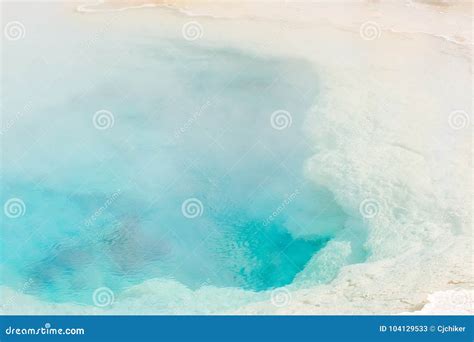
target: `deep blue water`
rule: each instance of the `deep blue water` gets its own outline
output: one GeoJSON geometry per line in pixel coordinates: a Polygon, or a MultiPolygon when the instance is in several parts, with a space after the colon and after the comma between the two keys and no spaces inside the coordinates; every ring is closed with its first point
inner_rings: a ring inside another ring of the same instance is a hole
{"type": "Polygon", "coordinates": [[[58,61],[55,49],[50,47],[50,56],[32,54],[30,58],[14,59],[14,52],[7,56],[8,70],[5,80],[10,95],[3,110],[16,120],[2,136],[2,204],[12,198],[22,199],[26,207],[22,215],[16,218],[4,216],[1,222],[2,246],[1,283],[50,301],[91,303],[91,294],[97,287],[106,286],[116,292],[154,277],[173,278],[194,289],[206,284],[224,287],[239,287],[259,291],[289,284],[310,259],[343,225],[346,217],[327,190],[316,187],[304,177],[304,161],[312,154],[312,144],[305,129],[305,115],[318,97],[318,78],[307,63],[297,60],[260,56],[220,47],[192,45],[180,40],[140,40],[132,36],[123,44],[104,44],[89,47],[89,52],[74,60],[73,65],[58,61]],[[102,109],[112,113],[114,124],[104,130],[94,127],[94,114],[102,109]],[[279,110],[290,113],[292,124],[282,130],[272,127],[272,113],[279,110]],[[183,216],[183,203],[189,199],[197,205],[198,217],[192,211],[183,216]],[[26,103],[28,107],[18,120],[17,113],[26,103]],[[309,232],[322,230],[329,232],[319,236],[309,232]]]}

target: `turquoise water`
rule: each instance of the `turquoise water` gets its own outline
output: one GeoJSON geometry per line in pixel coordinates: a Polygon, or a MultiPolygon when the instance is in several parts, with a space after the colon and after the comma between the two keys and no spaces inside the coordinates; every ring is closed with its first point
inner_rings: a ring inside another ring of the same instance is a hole
{"type": "Polygon", "coordinates": [[[1,223],[2,242],[1,283],[50,301],[92,303],[91,293],[104,285],[117,293],[131,286],[156,277],[176,279],[192,289],[202,286],[237,287],[259,291],[290,284],[307,263],[343,226],[346,217],[327,190],[316,187],[303,176],[304,163],[313,151],[305,130],[306,113],[318,97],[319,80],[307,63],[298,60],[259,56],[233,49],[202,44],[191,44],[182,39],[157,40],[131,34],[119,42],[112,40],[89,46],[72,61],[60,56],[74,48],[70,37],[49,44],[47,55],[36,55],[32,43],[6,52],[4,85],[8,95],[3,108],[13,123],[2,135],[2,203],[17,197],[26,204],[22,216],[15,218],[4,216],[1,223]],[[282,130],[272,127],[272,113],[279,110],[290,112],[291,124],[282,130]],[[93,115],[102,109],[113,115],[106,129],[98,129],[93,115]],[[182,206],[189,199],[198,213],[182,206]],[[325,231],[324,235],[314,235],[311,231],[325,231]],[[28,57],[23,56],[24,50],[32,52],[28,57]]]}

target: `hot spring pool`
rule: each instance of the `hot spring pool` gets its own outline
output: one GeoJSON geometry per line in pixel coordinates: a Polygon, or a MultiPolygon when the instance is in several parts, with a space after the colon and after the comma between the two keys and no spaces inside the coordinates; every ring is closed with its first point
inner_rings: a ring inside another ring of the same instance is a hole
{"type": "Polygon", "coordinates": [[[312,257],[343,229],[347,216],[326,189],[317,187],[304,176],[304,163],[313,153],[312,143],[306,136],[305,123],[306,113],[319,96],[318,76],[307,63],[301,60],[258,55],[228,47],[194,43],[181,39],[140,35],[133,30],[126,36],[109,35],[97,44],[90,40],[89,32],[75,32],[73,25],[65,25],[66,34],[49,31],[44,26],[21,44],[5,51],[5,88],[8,93],[3,110],[11,116],[13,124],[2,136],[3,158],[2,203],[16,204],[19,211],[2,220],[2,284],[51,302],[71,302],[92,304],[92,294],[96,288],[109,287],[117,296],[123,290],[153,278],[174,279],[192,290],[206,285],[262,291],[290,284],[312,257]],[[49,38],[35,41],[35,34],[49,38]]]}

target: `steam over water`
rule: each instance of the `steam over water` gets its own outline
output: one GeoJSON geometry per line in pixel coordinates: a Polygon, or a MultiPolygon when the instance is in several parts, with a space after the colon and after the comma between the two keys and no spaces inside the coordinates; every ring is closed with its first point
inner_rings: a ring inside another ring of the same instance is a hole
{"type": "Polygon", "coordinates": [[[2,38],[2,104],[1,143],[2,159],[0,241],[0,292],[5,313],[146,313],[353,314],[392,314],[419,310],[429,299],[428,294],[448,292],[467,299],[460,304],[447,303],[456,310],[469,307],[467,291],[472,281],[472,91],[471,34],[472,18],[456,8],[382,2],[357,4],[309,3],[192,5],[193,17],[162,7],[108,11],[120,3],[81,7],[88,12],[77,12],[75,5],[18,3],[6,4],[4,18],[9,25],[2,38]]]}
{"type": "Polygon", "coordinates": [[[312,143],[307,139],[305,125],[307,112],[318,96],[318,78],[307,63],[299,60],[261,56],[221,46],[190,44],[186,39],[157,37],[130,32],[124,36],[108,35],[97,44],[87,34],[75,31],[72,24],[63,24],[67,34],[38,29],[30,39],[5,51],[5,112],[11,125],[6,127],[2,139],[4,174],[2,182],[2,203],[12,198],[19,200],[21,215],[2,221],[2,284],[15,288],[26,287],[23,291],[49,301],[91,303],[93,290],[105,286],[117,294],[127,288],[153,278],[173,279],[194,290],[206,285],[261,291],[290,284],[307,263],[344,225],[346,216],[327,189],[317,187],[303,176],[304,161],[312,155],[312,143]]]}

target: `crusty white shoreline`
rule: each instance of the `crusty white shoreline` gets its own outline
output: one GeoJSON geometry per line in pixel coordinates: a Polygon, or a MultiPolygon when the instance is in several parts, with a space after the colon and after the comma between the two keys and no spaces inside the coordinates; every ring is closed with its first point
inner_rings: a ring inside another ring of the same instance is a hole
{"type": "MultiPolygon", "coordinates": [[[[32,314],[89,313],[132,313],[153,314],[160,303],[160,292],[169,291],[177,293],[176,307],[170,306],[169,313],[186,313],[188,309],[176,308],[185,303],[191,312],[246,314],[392,314],[418,312],[429,314],[473,314],[472,233],[472,180],[469,176],[472,169],[472,128],[450,129],[448,119],[450,111],[464,109],[472,117],[472,25],[469,18],[457,11],[441,13],[438,8],[405,6],[392,3],[344,5],[313,4],[309,7],[300,3],[278,4],[272,2],[236,4],[202,3],[194,4],[187,2],[182,9],[194,15],[203,26],[206,39],[242,47],[250,50],[304,59],[311,62],[321,75],[324,95],[308,119],[308,126],[320,151],[307,164],[308,176],[331,189],[346,211],[357,217],[359,205],[364,199],[375,197],[382,205],[381,214],[368,222],[370,230],[367,242],[372,254],[367,263],[344,267],[336,279],[329,284],[297,289],[290,287],[285,305],[277,306],[270,300],[270,293],[258,296],[241,290],[205,288],[194,292],[170,281],[152,280],[136,286],[118,297],[112,307],[103,309],[93,307],[45,303],[7,288],[3,288],[7,296],[15,298],[13,305],[4,306],[3,313],[23,313],[27,306],[32,314]],[[207,305],[216,295],[221,298],[242,296],[242,305],[239,309],[207,305]],[[365,22],[375,22],[381,30],[380,38],[366,41],[359,31],[365,22]],[[403,222],[393,217],[393,203],[407,205],[401,212],[403,222]],[[274,36],[275,24],[281,28],[281,34],[274,36]],[[448,90],[453,92],[448,101],[443,99],[448,90]],[[381,183],[388,193],[378,193],[381,183]],[[448,62],[450,71],[440,70],[448,62]],[[229,21],[214,18],[233,17],[229,21]],[[380,168],[384,168],[384,175],[380,178],[380,168]],[[245,305],[247,300],[259,302],[245,305]],[[400,198],[406,191],[407,199],[400,198]]],[[[130,11],[130,21],[139,19],[140,12],[154,9],[130,11]]],[[[309,266],[303,273],[312,273],[309,266]]]]}

